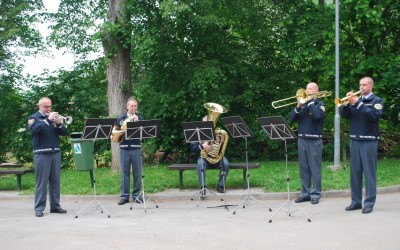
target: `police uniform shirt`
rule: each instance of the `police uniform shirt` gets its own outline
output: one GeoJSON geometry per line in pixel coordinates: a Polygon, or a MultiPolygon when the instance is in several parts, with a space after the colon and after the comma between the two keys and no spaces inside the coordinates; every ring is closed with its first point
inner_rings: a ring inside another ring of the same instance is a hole
{"type": "Polygon", "coordinates": [[[41,153],[47,153],[60,152],[60,142],[59,135],[67,135],[67,128],[62,124],[56,124],[48,119],[49,118],[38,110],[35,114],[31,115],[28,119],[28,126],[30,131],[32,135],[33,149],[34,154],[41,153]]]}
{"type": "Polygon", "coordinates": [[[378,140],[380,135],[379,126],[379,121],[383,114],[384,103],[382,99],[372,93],[364,98],[359,98],[358,102],[353,105],[351,104],[344,106],[340,108],[340,114],[342,118],[350,119],[351,123],[350,132],[350,139],[359,140],[378,140]]]}
{"type": "MultiPolygon", "coordinates": [[[[132,149],[141,148],[141,143],[139,139],[127,140],[125,140],[125,136],[124,138],[120,144],[120,146],[119,144],[120,149],[132,149]]],[[[125,114],[119,117],[116,121],[115,125],[120,129],[123,123],[128,117],[128,113],[125,113],[125,114]]],[[[141,121],[145,119],[140,115],[137,113],[135,114],[138,116],[138,120],[141,121]]]]}
{"type": "Polygon", "coordinates": [[[293,111],[291,112],[290,117],[290,122],[293,123],[298,121],[298,137],[305,139],[321,139],[323,131],[323,124],[325,116],[325,104],[318,99],[314,99],[309,101],[305,103],[299,108],[295,107],[293,111]]]}

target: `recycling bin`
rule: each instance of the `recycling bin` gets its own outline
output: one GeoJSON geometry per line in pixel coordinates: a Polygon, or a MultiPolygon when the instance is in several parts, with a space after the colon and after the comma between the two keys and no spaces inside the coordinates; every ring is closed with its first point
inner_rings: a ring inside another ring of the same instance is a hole
{"type": "Polygon", "coordinates": [[[73,156],[76,170],[81,171],[86,171],[93,170],[94,164],[93,143],[91,140],[81,140],[82,134],[83,133],[75,132],[71,133],[70,140],[72,148],[73,156]]]}

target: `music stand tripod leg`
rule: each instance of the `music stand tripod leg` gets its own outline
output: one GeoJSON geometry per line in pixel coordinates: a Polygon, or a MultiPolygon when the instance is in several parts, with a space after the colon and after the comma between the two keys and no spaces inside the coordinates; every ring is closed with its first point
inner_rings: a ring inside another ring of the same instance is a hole
{"type": "Polygon", "coordinates": [[[274,214],[270,217],[269,222],[270,224],[272,221],[272,219],[276,213],[282,209],[287,203],[288,209],[288,210],[282,212],[286,212],[290,217],[294,212],[299,211],[306,217],[308,222],[312,222],[311,221],[310,217],[295,204],[290,198],[290,180],[288,166],[288,159],[287,144],[285,139],[284,141],[285,149],[286,167],[286,173],[287,191],[287,199],[274,214]],[[290,212],[290,204],[291,204],[297,209],[292,212],[290,212]]]}
{"type": "Polygon", "coordinates": [[[156,201],[150,198],[149,196],[147,200],[146,200],[145,193],[144,176],[144,171],[142,168],[142,177],[141,175],[142,188],[139,196],[134,199],[133,202],[130,207],[130,210],[132,210],[135,203],[139,203],[143,205],[145,212],[147,212],[146,201],[148,201],[151,199],[155,204],[156,208],[160,208],[159,207],[156,201]],[[142,201],[138,198],[141,196],[142,197],[142,201]]]}
{"type": "Polygon", "coordinates": [[[247,181],[247,195],[238,206],[234,209],[233,214],[236,214],[236,211],[239,206],[243,204],[243,208],[245,208],[245,206],[249,203],[247,203],[249,199],[253,199],[255,201],[268,208],[270,212],[272,212],[272,208],[267,205],[254,197],[250,195],[249,183],[250,177],[248,165],[248,154],[247,143],[247,139],[245,136],[244,140],[245,138],[246,158],[246,169],[247,177],[246,175],[247,181]]]}
{"type": "MultiPolygon", "coordinates": [[[[221,201],[225,201],[223,202],[226,204],[222,205],[210,207],[206,207],[209,208],[218,208],[222,207],[226,209],[228,212],[229,210],[228,206],[238,206],[236,205],[228,205],[226,201],[227,200],[226,197],[226,187],[225,183],[226,178],[226,174],[225,170],[222,170],[221,173],[221,175],[223,183],[224,195],[223,193],[224,197],[225,198],[221,198],[221,201]]],[[[226,168],[224,167],[223,167],[224,169],[226,168]]]]}
{"type": "MultiPolygon", "coordinates": [[[[99,207],[101,208],[101,212],[102,214],[104,210],[107,214],[109,219],[111,217],[109,213],[101,203],[97,200],[96,191],[96,181],[94,177],[93,181],[94,195],[94,200],[93,200],[90,202],[76,214],[75,218],[78,218],[79,214],[89,207],[92,203],[96,203],[97,204],[96,209],[99,207]]],[[[94,172],[93,170],[93,174],[94,176],[94,172]]]]}
{"type": "MultiPolygon", "coordinates": [[[[201,179],[202,180],[201,184],[201,188],[200,192],[195,194],[191,199],[192,200],[194,200],[194,196],[195,198],[198,194],[197,205],[198,208],[200,203],[201,198],[206,198],[209,193],[215,195],[216,195],[215,193],[209,190],[205,187],[205,177],[204,170],[206,169],[204,165],[204,159],[202,159],[201,179]],[[203,195],[204,194],[206,195],[203,195]]],[[[200,150],[201,152],[201,147],[199,144],[200,150]]]]}

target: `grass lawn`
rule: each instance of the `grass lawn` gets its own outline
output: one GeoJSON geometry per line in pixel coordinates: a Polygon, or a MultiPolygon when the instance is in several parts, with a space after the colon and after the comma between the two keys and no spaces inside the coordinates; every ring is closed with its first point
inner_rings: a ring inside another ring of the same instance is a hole
{"type": "MultiPolygon", "coordinates": [[[[262,162],[262,166],[258,169],[250,169],[250,187],[260,187],[264,188],[266,192],[286,192],[287,188],[286,183],[286,165],[284,161],[274,162],[270,161],[262,162]]],[[[178,178],[178,171],[167,170],[165,163],[154,166],[144,166],[144,180],[147,193],[154,193],[167,189],[179,187],[178,178]]],[[[93,188],[91,187],[89,171],[62,170],[61,177],[61,195],[76,195],[93,194],[93,188]]],[[[322,186],[324,191],[331,190],[342,190],[349,189],[350,181],[349,166],[345,167],[338,170],[332,171],[329,168],[330,163],[323,163],[322,178],[322,186]]],[[[400,185],[400,160],[394,159],[378,160],[377,181],[378,187],[382,187],[400,185]]],[[[120,177],[119,173],[113,173],[110,168],[101,168],[95,170],[96,186],[97,195],[119,195],[120,177]]],[[[288,165],[291,191],[300,191],[301,187],[297,162],[289,162],[288,165]]],[[[226,185],[228,189],[243,187],[243,172],[240,170],[231,170],[228,176],[226,185]]],[[[34,194],[35,175],[33,174],[25,174],[22,178],[22,194],[27,195],[34,194]]],[[[5,190],[16,190],[16,175],[5,175],[0,177],[0,191],[5,190]]],[[[184,171],[184,188],[198,188],[198,184],[196,171],[184,171]]],[[[209,188],[216,187],[218,179],[218,171],[207,171],[207,183],[209,188]]]]}

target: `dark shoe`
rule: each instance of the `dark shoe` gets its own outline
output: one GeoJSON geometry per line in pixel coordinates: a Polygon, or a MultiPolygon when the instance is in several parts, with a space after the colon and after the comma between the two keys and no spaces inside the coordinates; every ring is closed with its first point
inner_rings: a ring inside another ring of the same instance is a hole
{"type": "Polygon", "coordinates": [[[296,203],[300,203],[304,202],[309,201],[311,200],[310,196],[305,196],[307,197],[298,197],[295,201],[296,203]]]}
{"type": "Polygon", "coordinates": [[[371,207],[365,207],[362,209],[362,213],[365,214],[371,213],[373,210],[373,208],[371,207]]]}
{"type": "Polygon", "coordinates": [[[129,203],[129,199],[122,198],[118,203],[118,205],[123,205],[127,203],[129,203]]]}
{"type": "Polygon", "coordinates": [[[50,213],[58,213],[63,214],[67,213],[67,211],[61,208],[57,208],[59,209],[50,209],[50,213]]]}
{"type": "Polygon", "coordinates": [[[220,193],[224,193],[225,191],[223,186],[217,186],[217,191],[220,193]]]}
{"type": "Polygon", "coordinates": [[[311,200],[311,204],[315,204],[314,205],[319,203],[319,199],[317,198],[312,198],[311,200]]]}
{"type": "Polygon", "coordinates": [[[38,210],[38,211],[35,212],[36,217],[43,217],[43,211],[38,210]]]}
{"type": "Polygon", "coordinates": [[[141,204],[143,204],[143,200],[142,196],[137,196],[139,197],[133,198],[134,200],[134,202],[141,204]]]}
{"type": "Polygon", "coordinates": [[[204,189],[202,189],[200,190],[200,194],[201,198],[205,198],[207,196],[205,187],[204,189]]]}
{"type": "Polygon", "coordinates": [[[357,204],[357,205],[352,204],[344,209],[346,210],[344,211],[352,211],[362,209],[362,205],[361,204],[357,204]]]}

